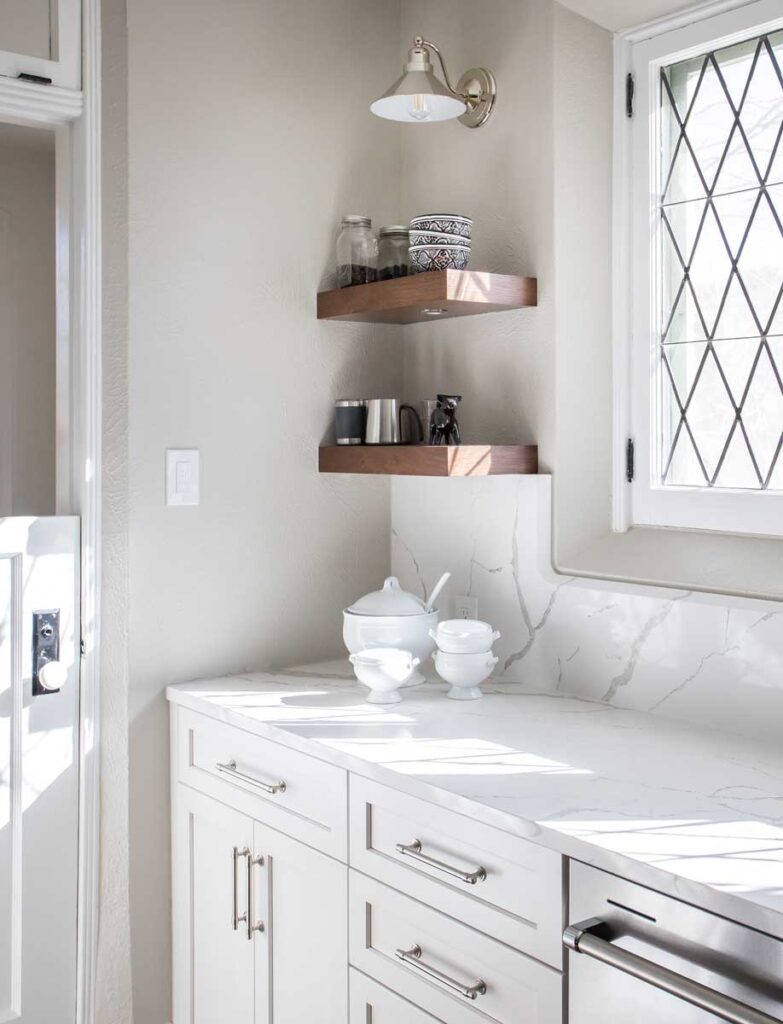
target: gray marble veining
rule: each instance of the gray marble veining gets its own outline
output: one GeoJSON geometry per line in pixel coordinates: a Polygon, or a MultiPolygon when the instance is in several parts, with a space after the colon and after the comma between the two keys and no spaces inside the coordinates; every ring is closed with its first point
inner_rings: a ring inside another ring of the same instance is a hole
{"type": "Polygon", "coordinates": [[[392,568],[404,587],[417,591],[447,569],[453,573],[442,609],[448,615],[449,596],[466,593],[478,599],[479,615],[502,631],[496,678],[517,683],[522,690],[566,692],[617,706],[662,713],[672,717],[778,741],[783,719],[783,606],[766,602],[555,576],[550,566],[550,481],[548,477],[493,477],[472,479],[396,478],[392,484],[392,568]]]}

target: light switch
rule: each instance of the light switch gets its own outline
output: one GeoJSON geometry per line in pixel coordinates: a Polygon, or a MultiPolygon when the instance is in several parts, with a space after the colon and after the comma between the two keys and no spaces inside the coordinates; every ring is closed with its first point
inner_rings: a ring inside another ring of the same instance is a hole
{"type": "Polygon", "coordinates": [[[166,449],[166,503],[170,506],[194,506],[199,504],[200,453],[198,449],[166,449]]]}

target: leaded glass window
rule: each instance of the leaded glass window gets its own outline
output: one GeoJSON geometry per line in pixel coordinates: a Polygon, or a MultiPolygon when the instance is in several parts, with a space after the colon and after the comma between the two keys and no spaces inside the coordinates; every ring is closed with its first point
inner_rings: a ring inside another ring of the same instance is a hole
{"type": "Polygon", "coordinates": [[[660,319],[660,403],[661,483],[665,485],[783,491],[783,109],[783,29],[660,68],[661,157],[658,214],[660,220],[658,268],[660,319]]]}

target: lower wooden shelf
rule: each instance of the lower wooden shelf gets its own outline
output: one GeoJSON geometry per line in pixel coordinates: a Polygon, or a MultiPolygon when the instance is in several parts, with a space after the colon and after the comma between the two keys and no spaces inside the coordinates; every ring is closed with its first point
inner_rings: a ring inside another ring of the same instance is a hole
{"type": "Polygon", "coordinates": [[[459,446],[399,445],[345,445],[323,446],[319,448],[319,473],[334,473],[402,475],[444,477],[461,477],[516,474],[536,474],[538,470],[538,450],[536,445],[483,445],[468,444],[459,446]]]}

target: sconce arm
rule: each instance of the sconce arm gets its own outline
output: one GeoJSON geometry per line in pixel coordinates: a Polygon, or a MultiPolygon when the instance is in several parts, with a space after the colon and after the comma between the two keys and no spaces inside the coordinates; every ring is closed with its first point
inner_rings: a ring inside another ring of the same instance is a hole
{"type": "Polygon", "coordinates": [[[418,36],[415,40],[416,45],[425,47],[433,52],[437,55],[442,70],[445,83],[450,92],[455,96],[459,98],[464,99],[453,87],[449,76],[443,56],[439,48],[433,43],[418,36]]]}

